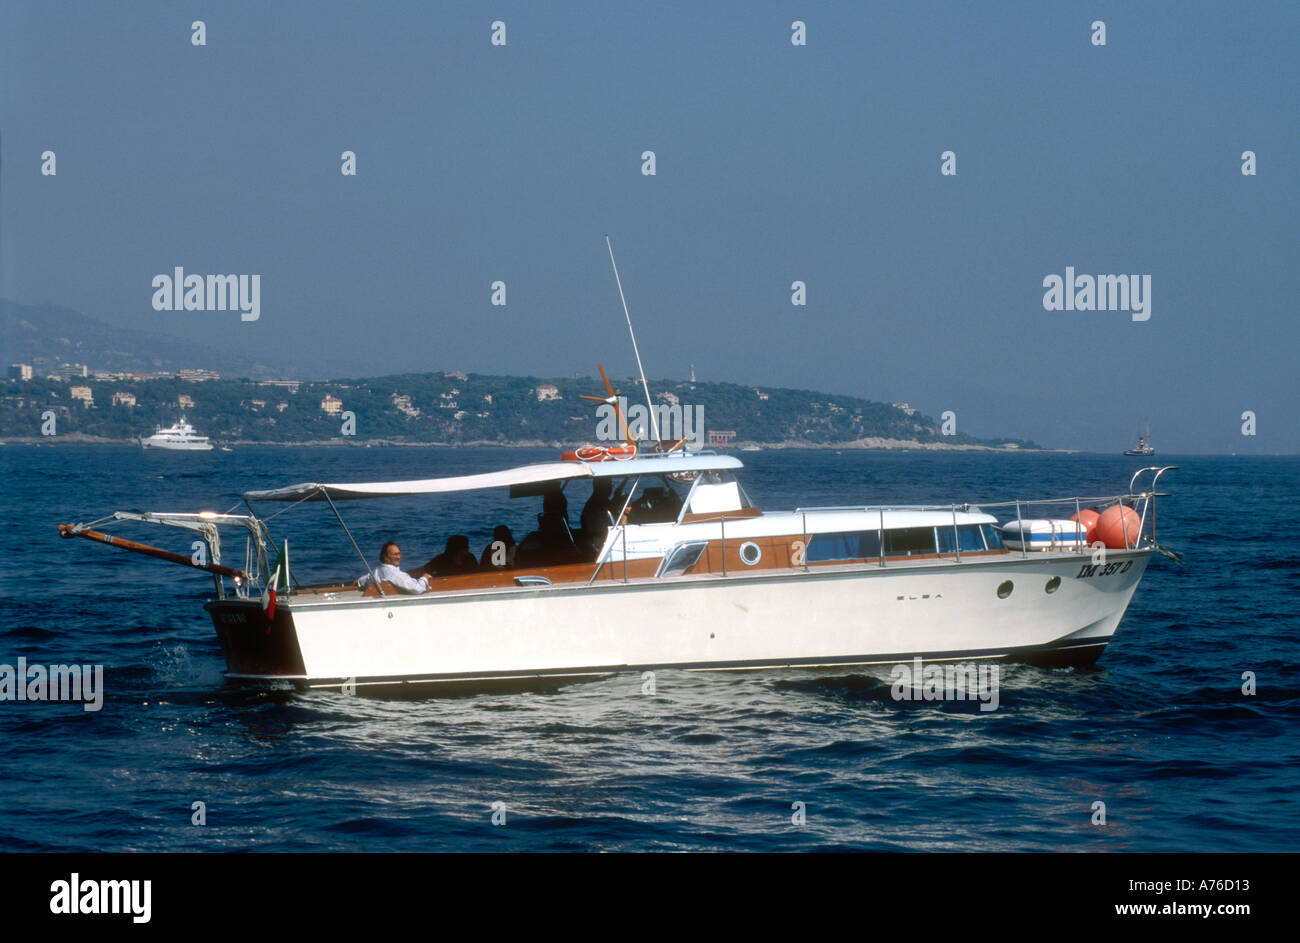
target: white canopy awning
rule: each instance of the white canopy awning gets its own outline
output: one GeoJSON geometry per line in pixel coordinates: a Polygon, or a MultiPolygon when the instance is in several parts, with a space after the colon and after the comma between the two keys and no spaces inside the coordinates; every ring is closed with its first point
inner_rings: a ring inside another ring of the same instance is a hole
{"type": "Polygon", "coordinates": [[[245,501],[280,501],[323,500],[326,495],[333,500],[372,498],[455,492],[568,480],[577,478],[620,477],[741,468],[743,463],[731,456],[711,454],[675,453],[669,455],[637,457],[629,460],[588,463],[573,461],[534,464],[506,470],[465,476],[403,481],[356,483],[301,483],[278,489],[245,492],[245,501]]]}

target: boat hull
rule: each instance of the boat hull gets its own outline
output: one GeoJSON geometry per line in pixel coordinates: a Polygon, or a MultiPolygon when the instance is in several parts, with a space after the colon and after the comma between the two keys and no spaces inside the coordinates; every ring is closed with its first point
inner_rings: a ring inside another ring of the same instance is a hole
{"type": "Polygon", "coordinates": [[[233,678],[290,681],[310,686],[325,686],[575,677],[660,668],[726,670],[892,664],[918,657],[929,660],[1014,660],[1056,665],[1092,664],[1113,636],[1151,556],[1151,550],[1109,552],[1106,564],[1096,565],[1086,553],[1040,552],[958,563],[950,560],[882,567],[861,564],[796,571],[452,593],[437,595],[364,598],[350,594],[283,599],[269,628],[258,601],[227,600],[208,603],[233,678]],[[1003,599],[998,590],[1009,581],[1013,588],[1003,599]]]}

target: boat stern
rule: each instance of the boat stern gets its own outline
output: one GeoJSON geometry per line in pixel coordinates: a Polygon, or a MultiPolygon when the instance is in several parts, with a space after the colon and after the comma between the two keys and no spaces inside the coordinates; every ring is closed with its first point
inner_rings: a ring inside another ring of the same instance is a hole
{"type": "Polygon", "coordinates": [[[226,599],[210,601],[204,605],[213,620],[214,627],[227,662],[228,674],[235,677],[275,680],[301,680],[306,673],[291,610],[285,605],[277,606],[270,621],[259,600],[226,599]]]}

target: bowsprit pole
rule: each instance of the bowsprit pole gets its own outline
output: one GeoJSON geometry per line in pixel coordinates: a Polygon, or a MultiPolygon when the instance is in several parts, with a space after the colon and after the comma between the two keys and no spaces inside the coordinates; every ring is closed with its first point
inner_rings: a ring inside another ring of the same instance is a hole
{"type": "Polygon", "coordinates": [[[110,535],[77,525],[59,524],[58,531],[63,538],[80,537],[104,543],[119,548],[239,580],[249,580],[249,575],[243,571],[217,564],[196,562],[190,557],[145,544],[110,535]]]}
{"type": "Polygon", "coordinates": [[[654,441],[658,445],[660,438],[656,415],[651,399],[637,344],[615,260],[609,236],[605,237],[624,312],[632,342],[640,376],[646,398],[649,417],[654,441]]]}

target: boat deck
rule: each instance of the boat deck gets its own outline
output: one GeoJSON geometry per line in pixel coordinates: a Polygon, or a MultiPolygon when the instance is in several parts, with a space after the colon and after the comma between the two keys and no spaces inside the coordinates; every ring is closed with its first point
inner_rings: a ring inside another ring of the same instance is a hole
{"type": "MultiPolygon", "coordinates": [[[[727,553],[732,558],[724,572],[719,554],[711,560],[708,553],[702,554],[698,563],[679,574],[664,578],[658,575],[662,559],[644,559],[605,562],[596,574],[592,563],[574,563],[429,577],[430,589],[424,594],[403,593],[390,583],[385,582],[383,596],[410,599],[478,592],[483,590],[533,588],[549,586],[583,586],[591,584],[663,582],[703,578],[792,575],[813,572],[859,571],[865,567],[889,571],[906,570],[944,564],[959,566],[976,562],[985,563],[1018,560],[1034,561],[1055,560],[1068,556],[1089,560],[1091,552],[1067,547],[1029,550],[1008,549],[887,557],[883,564],[878,557],[796,563],[766,554],[759,564],[750,567],[739,560],[738,554],[727,553]]],[[[322,583],[296,587],[288,599],[301,598],[306,603],[312,597],[378,598],[382,594],[372,583],[361,590],[353,583],[322,583]]]]}

